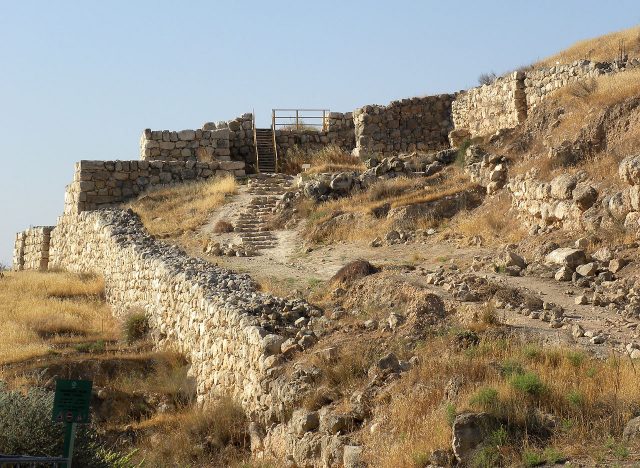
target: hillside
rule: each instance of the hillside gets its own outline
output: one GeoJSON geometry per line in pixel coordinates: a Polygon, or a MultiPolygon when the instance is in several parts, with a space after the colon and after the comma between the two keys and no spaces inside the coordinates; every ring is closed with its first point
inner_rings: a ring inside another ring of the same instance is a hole
{"type": "MultiPolygon", "coordinates": [[[[65,194],[64,214],[56,227],[35,227],[16,235],[14,270],[0,277],[0,380],[0,429],[4,402],[29,388],[49,393],[57,376],[93,378],[95,421],[86,432],[98,445],[82,444],[82,455],[107,466],[406,467],[493,466],[635,466],[640,463],[640,293],[638,256],[640,224],[640,31],[638,27],[579,43],[530,67],[463,92],[407,99],[329,115],[323,128],[255,129],[252,114],[189,131],[144,130],[138,161],[81,161],[65,194]],[[616,62],[619,39],[623,39],[629,58],[616,62]],[[268,161],[278,172],[260,171],[268,161]]],[[[0,436],[0,452],[33,449],[5,443],[0,436]]]]}

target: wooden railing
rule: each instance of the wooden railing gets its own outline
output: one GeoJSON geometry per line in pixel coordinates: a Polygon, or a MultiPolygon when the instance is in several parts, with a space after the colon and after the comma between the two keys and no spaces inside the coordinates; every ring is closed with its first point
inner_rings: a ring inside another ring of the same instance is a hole
{"type": "Polygon", "coordinates": [[[299,131],[308,129],[311,130],[320,130],[325,131],[328,129],[329,109],[272,109],[272,127],[273,131],[287,129],[299,131]]]}

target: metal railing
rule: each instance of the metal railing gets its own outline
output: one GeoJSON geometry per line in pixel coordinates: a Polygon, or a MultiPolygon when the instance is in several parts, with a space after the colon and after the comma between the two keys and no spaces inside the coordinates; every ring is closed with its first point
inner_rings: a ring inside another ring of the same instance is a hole
{"type": "Polygon", "coordinates": [[[329,109],[272,109],[272,128],[274,132],[279,129],[301,130],[310,129],[326,131],[328,129],[329,109]]]}
{"type": "Polygon", "coordinates": [[[10,468],[47,466],[59,467],[67,465],[68,459],[63,457],[38,457],[6,455],[0,455],[0,467],[10,468]]]}

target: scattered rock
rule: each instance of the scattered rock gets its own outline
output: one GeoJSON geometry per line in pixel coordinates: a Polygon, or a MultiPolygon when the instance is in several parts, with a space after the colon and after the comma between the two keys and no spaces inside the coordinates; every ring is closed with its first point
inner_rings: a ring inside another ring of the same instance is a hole
{"type": "Polygon", "coordinates": [[[468,412],[457,415],[454,421],[452,431],[452,446],[455,457],[461,464],[466,464],[471,460],[476,448],[480,445],[496,426],[496,422],[494,418],[486,413],[472,413],[468,412]]]}
{"type": "Polygon", "coordinates": [[[569,268],[574,269],[578,266],[586,263],[586,255],[583,249],[567,248],[559,248],[546,255],[546,262],[566,266],[569,268]]]}

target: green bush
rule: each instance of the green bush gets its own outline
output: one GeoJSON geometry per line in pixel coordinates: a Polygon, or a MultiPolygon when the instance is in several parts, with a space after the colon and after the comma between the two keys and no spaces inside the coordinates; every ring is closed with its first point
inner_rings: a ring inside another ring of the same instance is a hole
{"type": "Polygon", "coordinates": [[[577,351],[569,351],[566,356],[569,362],[575,367],[580,367],[586,358],[586,356],[584,353],[577,351]]]}
{"type": "Polygon", "coordinates": [[[510,377],[514,375],[520,375],[524,373],[524,369],[522,365],[518,361],[512,360],[505,360],[501,365],[500,369],[502,376],[506,377],[510,377]]]}
{"type": "Polygon", "coordinates": [[[525,450],[522,455],[523,464],[527,467],[532,467],[541,465],[545,463],[545,460],[542,454],[536,451],[529,450],[525,450]]]}
{"type": "Polygon", "coordinates": [[[545,390],[545,386],[536,373],[527,372],[523,374],[513,376],[510,381],[511,386],[515,389],[532,396],[539,396],[543,394],[545,390]]]}
{"type": "Polygon", "coordinates": [[[480,408],[485,411],[489,411],[496,408],[499,404],[498,393],[496,389],[489,387],[485,387],[478,390],[472,397],[470,401],[471,404],[480,408]]]}
{"type": "Polygon", "coordinates": [[[106,349],[106,344],[102,339],[97,341],[88,343],[82,343],[75,345],[75,349],[79,352],[84,353],[103,353],[106,349]]]}
{"type": "Polygon", "coordinates": [[[572,391],[567,394],[567,400],[571,405],[576,407],[580,407],[583,405],[584,401],[584,396],[580,391],[576,390],[572,391]]]}
{"type": "Polygon", "coordinates": [[[148,318],[144,312],[136,311],[129,314],[125,320],[124,327],[124,337],[126,342],[130,344],[145,337],[149,330],[148,318]]]}
{"type": "MultiPolygon", "coordinates": [[[[26,394],[16,391],[8,391],[4,384],[0,381],[0,453],[16,455],[43,456],[61,456],[63,450],[64,424],[52,422],[53,393],[40,388],[32,388],[26,394]]],[[[78,425],[75,442],[73,466],[81,466],[119,468],[131,466],[128,456],[123,456],[112,451],[100,444],[93,425],[78,425]]]]}
{"type": "Polygon", "coordinates": [[[453,424],[457,415],[457,410],[454,404],[449,402],[448,402],[444,408],[447,421],[451,427],[453,424]]]}

